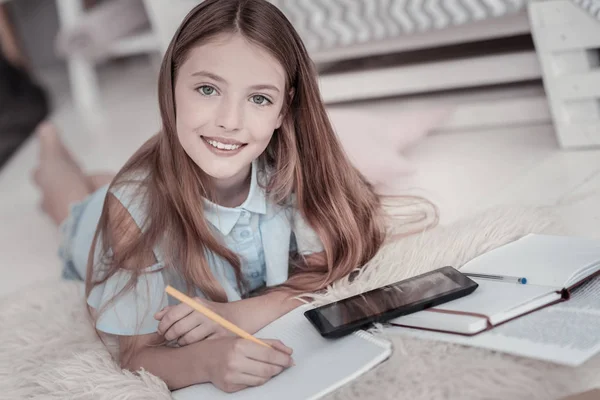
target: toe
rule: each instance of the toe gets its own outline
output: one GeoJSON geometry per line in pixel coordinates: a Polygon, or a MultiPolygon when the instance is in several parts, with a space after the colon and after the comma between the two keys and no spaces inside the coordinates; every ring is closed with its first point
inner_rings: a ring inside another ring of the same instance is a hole
{"type": "Polygon", "coordinates": [[[62,145],[58,136],[58,134],[53,124],[49,122],[42,122],[36,130],[38,136],[40,141],[41,151],[42,156],[49,152],[53,153],[61,150],[62,145]]]}
{"type": "Polygon", "coordinates": [[[46,121],[42,121],[37,127],[36,130],[37,134],[41,137],[48,138],[56,137],[57,135],[57,130],[55,126],[51,121],[47,120],[44,120],[46,121]]]}

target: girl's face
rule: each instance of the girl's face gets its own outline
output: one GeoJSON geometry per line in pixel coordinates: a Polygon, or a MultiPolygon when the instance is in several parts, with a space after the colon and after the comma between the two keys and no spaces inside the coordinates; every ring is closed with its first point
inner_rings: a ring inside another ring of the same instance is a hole
{"type": "Polygon", "coordinates": [[[220,186],[238,182],[247,176],[251,164],[266,148],[274,132],[282,123],[282,106],[285,100],[285,72],[280,63],[265,50],[249,42],[239,34],[219,36],[207,43],[192,49],[187,59],[179,69],[175,84],[176,123],[177,135],[182,146],[191,159],[220,186]]]}

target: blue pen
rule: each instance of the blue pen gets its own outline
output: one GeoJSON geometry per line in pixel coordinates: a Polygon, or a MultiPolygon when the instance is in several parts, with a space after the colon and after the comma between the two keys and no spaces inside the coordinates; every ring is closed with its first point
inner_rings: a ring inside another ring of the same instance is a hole
{"type": "Polygon", "coordinates": [[[510,282],[514,283],[525,284],[527,283],[527,279],[524,277],[514,277],[510,276],[492,275],[484,274],[470,273],[462,273],[465,275],[469,277],[487,279],[496,280],[506,282],[510,282]]]}

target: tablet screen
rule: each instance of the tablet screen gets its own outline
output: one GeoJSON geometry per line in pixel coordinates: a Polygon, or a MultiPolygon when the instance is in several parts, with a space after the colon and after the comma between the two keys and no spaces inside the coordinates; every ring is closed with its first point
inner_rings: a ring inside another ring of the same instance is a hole
{"type": "Polygon", "coordinates": [[[441,272],[435,272],[416,279],[411,279],[365,293],[361,295],[340,301],[321,308],[319,312],[333,327],[337,327],[348,324],[369,316],[377,315],[423,300],[436,297],[442,294],[461,288],[460,284],[441,272]]]}

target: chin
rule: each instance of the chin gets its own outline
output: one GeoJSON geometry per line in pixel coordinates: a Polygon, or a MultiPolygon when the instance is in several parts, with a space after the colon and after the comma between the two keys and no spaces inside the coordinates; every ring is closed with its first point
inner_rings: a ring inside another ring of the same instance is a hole
{"type": "MultiPolygon", "coordinates": [[[[215,179],[222,180],[226,180],[237,177],[243,172],[249,170],[251,162],[245,163],[240,163],[239,160],[216,160],[212,160],[206,163],[200,163],[199,165],[202,170],[211,177],[215,179]]],[[[204,160],[208,160],[205,157],[204,160]]]]}
{"type": "Polygon", "coordinates": [[[238,169],[234,171],[219,169],[207,168],[203,168],[201,167],[203,171],[207,174],[212,178],[216,180],[228,180],[233,178],[237,176],[241,171],[242,170],[238,169]]]}

